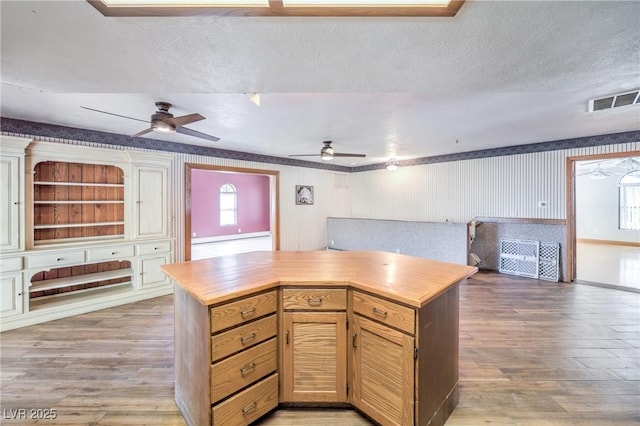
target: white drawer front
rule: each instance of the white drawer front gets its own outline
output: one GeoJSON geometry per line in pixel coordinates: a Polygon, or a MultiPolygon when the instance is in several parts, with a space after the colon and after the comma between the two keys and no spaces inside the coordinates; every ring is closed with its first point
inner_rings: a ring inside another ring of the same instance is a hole
{"type": "Polygon", "coordinates": [[[31,269],[35,268],[54,267],[84,263],[85,261],[85,254],[84,250],[79,250],[77,251],[72,251],[37,254],[32,254],[27,257],[28,267],[31,269]]]}
{"type": "Polygon", "coordinates": [[[4,258],[0,259],[0,272],[18,271],[22,269],[23,256],[18,257],[4,258]]]}
{"type": "Polygon", "coordinates": [[[168,252],[171,250],[171,241],[159,241],[161,242],[146,243],[137,245],[138,255],[144,255],[157,253],[168,252]]]}
{"type": "Polygon", "coordinates": [[[134,245],[125,245],[123,246],[101,247],[93,248],[89,249],[88,256],[88,262],[93,262],[105,260],[115,260],[134,256],[134,245]]]}

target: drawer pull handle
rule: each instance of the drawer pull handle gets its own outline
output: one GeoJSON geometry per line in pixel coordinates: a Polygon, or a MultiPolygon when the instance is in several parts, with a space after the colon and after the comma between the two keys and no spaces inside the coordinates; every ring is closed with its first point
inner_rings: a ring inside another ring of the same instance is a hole
{"type": "Polygon", "coordinates": [[[256,312],[256,308],[255,307],[244,311],[242,311],[240,313],[243,318],[247,316],[255,313],[256,312]]]}
{"type": "Polygon", "coordinates": [[[382,317],[385,318],[387,317],[387,312],[374,307],[373,310],[373,312],[374,314],[382,317]]]}
{"type": "Polygon", "coordinates": [[[154,250],[158,250],[160,248],[158,247],[154,247],[154,250]]]}
{"type": "Polygon", "coordinates": [[[249,414],[257,409],[257,402],[253,402],[250,406],[242,409],[242,411],[243,415],[249,414]]]}
{"type": "Polygon", "coordinates": [[[245,337],[241,337],[241,343],[244,344],[247,342],[256,338],[256,334],[255,332],[250,335],[245,337]]]}
{"type": "Polygon", "coordinates": [[[322,304],[322,298],[313,298],[309,297],[308,300],[308,304],[312,306],[318,306],[322,304]]]}
{"type": "Polygon", "coordinates": [[[240,369],[241,374],[244,374],[256,368],[256,364],[252,362],[252,363],[247,366],[240,369]]]}
{"type": "Polygon", "coordinates": [[[115,255],[118,253],[114,251],[115,252],[111,252],[111,255],[115,255]]]}
{"type": "Polygon", "coordinates": [[[55,260],[57,261],[62,261],[63,259],[64,258],[60,257],[55,260]]]}

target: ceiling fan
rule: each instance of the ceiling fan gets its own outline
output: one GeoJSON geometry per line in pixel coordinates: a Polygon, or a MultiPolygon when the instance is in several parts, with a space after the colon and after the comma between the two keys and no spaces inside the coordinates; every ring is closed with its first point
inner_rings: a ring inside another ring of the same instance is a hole
{"type": "Polygon", "coordinates": [[[323,141],[324,146],[322,148],[319,154],[309,154],[289,155],[289,157],[301,157],[316,156],[320,156],[322,161],[329,161],[336,157],[366,157],[366,154],[341,153],[336,153],[331,145],[332,141],[323,141]]]}
{"type": "Polygon", "coordinates": [[[185,125],[206,119],[199,113],[190,114],[178,117],[174,117],[169,111],[172,105],[167,102],[156,102],[155,104],[158,109],[151,117],[150,121],[135,118],[82,106],[85,109],[101,113],[129,119],[149,123],[150,127],[132,136],[137,137],[142,136],[150,132],[165,133],[179,133],[204,139],[215,142],[220,140],[220,138],[200,132],[184,127],[185,125]]]}
{"type": "Polygon", "coordinates": [[[602,169],[599,162],[596,162],[596,166],[588,171],[583,173],[578,173],[577,176],[581,176],[588,175],[593,179],[604,179],[610,176],[610,173],[609,173],[602,169]]]}

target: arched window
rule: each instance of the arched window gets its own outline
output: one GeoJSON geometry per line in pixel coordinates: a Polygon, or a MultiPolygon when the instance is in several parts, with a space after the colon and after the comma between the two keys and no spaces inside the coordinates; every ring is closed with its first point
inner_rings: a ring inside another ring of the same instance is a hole
{"type": "Polygon", "coordinates": [[[640,230],[640,170],[636,170],[628,173],[621,178],[619,186],[619,229],[624,230],[640,230]]]}
{"type": "Polygon", "coordinates": [[[220,190],[220,226],[237,225],[237,192],[235,186],[231,184],[223,184],[220,190]]]}

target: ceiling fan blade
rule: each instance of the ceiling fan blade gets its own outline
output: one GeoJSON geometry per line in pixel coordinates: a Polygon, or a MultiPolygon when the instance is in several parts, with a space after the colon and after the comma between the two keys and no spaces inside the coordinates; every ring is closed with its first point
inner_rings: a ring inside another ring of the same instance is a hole
{"type": "Polygon", "coordinates": [[[298,155],[289,155],[289,157],[308,157],[315,156],[313,157],[320,156],[322,155],[318,154],[300,154],[298,155]]]}
{"type": "Polygon", "coordinates": [[[366,154],[361,154],[343,153],[335,153],[334,152],[333,157],[366,157],[366,154]]]}
{"type": "Polygon", "coordinates": [[[152,128],[148,128],[132,136],[133,137],[139,137],[148,133],[152,132],[152,128]]]}
{"type": "Polygon", "coordinates": [[[119,117],[128,119],[142,122],[146,123],[150,123],[150,121],[146,120],[139,119],[122,115],[104,111],[91,108],[83,106],[81,106],[81,108],[101,113],[119,117]]]}
{"type": "Polygon", "coordinates": [[[182,126],[205,119],[205,117],[197,113],[186,115],[183,116],[166,119],[164,121],[172,124],[177,127],[182,126]]]}
{"type": "Polygon", "coordinates": [[[179,133],[187,135],[192,136],[211,141],[216,142],[220,140],[220,138],[200,132],[187,128],[181,126],[176,128],[176,132],[179,133]]]}

